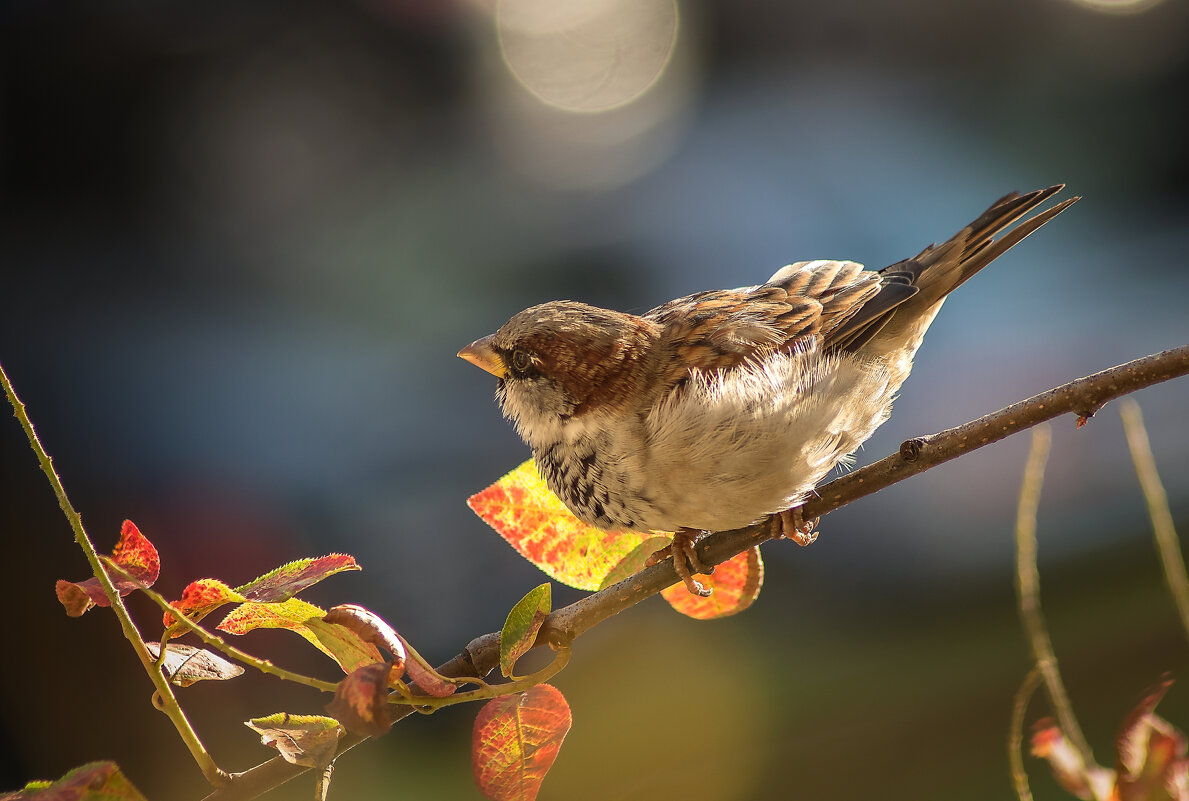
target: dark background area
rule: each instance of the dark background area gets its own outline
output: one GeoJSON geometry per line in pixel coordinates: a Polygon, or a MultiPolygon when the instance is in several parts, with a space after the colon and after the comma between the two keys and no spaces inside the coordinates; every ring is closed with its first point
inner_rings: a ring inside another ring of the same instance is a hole
{"type": "MultiPolygon", "coordinates": [[[[1079,376],[1189,341],[1189,145],[1189,5],[1078,0],[681,3],[610,0],[566,3],[392,0],[329,3],[25,2],[0,9],[0,354],[98,547],[108,550],[128,517],[161,549],[165,595],[204,575],[238,585],[292,558],[351,552],[365,570],[333,577],[304,595],[322,606],[355,601],[378,611],[435,663],[502,623],[508,608],[543,577],[470,512],[463,502],[528,456],[492,401],[492,380],[453,355],[527,305],[565,297],[637,312],[690,291],[756,283],[794,259],[850,258],[878,268],[946,238],[1004,193],[1065,182],[1085,199],[954,295],[935,323],[891,419],[858,455],[860,465],[892,452],[903,439],[955,425],[1079,376]]],[[[571,665],[558,679],[576,721],[541,799],[1001,799],[1011,794],[1004,744],[1012,697],[1029,664],[1014,606],[1012,528],[1027,439],[1018,435],[826,517],[815,546],[768,545],[766,587],[752,610],[726,621],[695,623],[654,598],[580,639],[571,665]]],[[[150,799],[199,799],[206,786],[166,719],[150,707],[151,687],[107,611],[66,619],[52,593],[55,579],[83,579],[88,569],[15,421],[0,426],[0,530],[8,557],[1,597],[8,625],[0,688],[0,789],[113,758],[150,799]]],[[[1179,678],[1160,711],[1189,728],[1188,647],[1165,588],[1114,404],[1083,428],[1059,419],[1039,519],[1042,588],[1054,641],[1076,710],[1101,762],[1127,712],[1165,670],[1179,678]]],[[[408,721],[340,761],[331,798],[479,798],[470,778],[471,705],[408,721]]],[[[182,701],[222,767],[240,771],[272,756],[241,721],[274,712],[318,713],[325,699],[266,677],[182,689],[182,701]]],[[[1189,526],[1189,386],[1183,379],[1138,393],[1177,521],[1189,526]]],[[[261,631],[236,644],[333,680],[335,666],[286,632],[261,631]]],[[[1037,799],[1065,798],[1039,761],[1028,760],[1037,799]]],[[[156,608],[135,596],[129,604],[147,639],[159,635],[156,608]]],[[[268,798],[309,798],[304,779],[268,798]]],[[[555,586],[558,606],[582,594],[555,586]]]]}

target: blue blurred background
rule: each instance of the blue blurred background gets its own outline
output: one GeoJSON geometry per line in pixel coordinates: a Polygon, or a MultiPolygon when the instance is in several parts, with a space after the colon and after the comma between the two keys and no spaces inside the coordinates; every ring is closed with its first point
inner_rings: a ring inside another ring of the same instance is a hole
{"type": "MultiPolygon", "coordinates": [[[[949,236],[1003,193],[1065,182],[1085,199],[956,294],[936,322],[892,418],[858,456],[860,465],[892,452],[903,439],[955,425],[1078,376],[1189,341],[1189,144],[1189,6],[1178,0],[906,0],[902,3],[624,0],[359,0],[337,3],[17,2],[0,12],[0,353],[95,541],[108,549],[128,516],[159,546],[167,596],[203,575],[239,584],[289,559],[344,550],[364,565],[306,593],[316,603],[360,602],[380,612],[434,662],[452,657],[471,637],[500,627],[507,609],[543,577],[465,508],[464,500],[528,456],[492,401],[493,379],[454,357],[456,350],[535,302],[565,297],[637,312],[687,292],[759,282],[790,260],[833,257],[885,266],[949,236]]],[[[768,545],[766,588],[751,611],[727,621],[694,623],[653,599],[579,640],[572,666],[555,681],[571,701],[575,724],[541,799],[1001,799],[1011,794],[1004,743],[1012,696],[1029,664],[1012,597],[1012,526],[1027,438],[1021,435],[828,515],[813,548],[768,545]]],[[[150,708],[150,687],[108,612],[67,620],[52,594],[56,578],[83,579],[87,568],[15,422],[0,426],[0,521],[10,564],[0,588],[8,626],[0,685],[0,789],[98,758],[115,759],[150,799],[200,799],[205,785],[165,718],[150,708]]],[[[1103,763],[1125,713],[1164,670],[1182,675],[1161,710],[1189,727],[1188,649],[1150,544],[1149,525],[1113,404],[1082,430],[1058,420],[1039,522],[1042,585],[1058,654],[1078,713],[1103,763]]],[[[332,799],[473,799],[468,739],[474,707],[413,719],[341,760],[332,799]]],[[[323,699],[263,677],[183,689],[181,698],[224,769],[241,771],[272,755],[240,721],[277,711],[319,712],[323,699]]],[[[1138,393],[1176,518],[1189,526],[1189,384],[1184,379],[1138,393]]],[[[285,632],[265,631],[238,644],[332,679],[334,666],[285,632]]],[[[1065,798],[1039,761],[1029,760],[1037,798],[1065,798]]],[[[147,638],[159,634],[156,609],[134,596],[130,604],[147,638]]],[[[305,779],[267,797],[309,798],[305,779]]],[[[556,586],[557,605],[582,594],[556,586]]]]}

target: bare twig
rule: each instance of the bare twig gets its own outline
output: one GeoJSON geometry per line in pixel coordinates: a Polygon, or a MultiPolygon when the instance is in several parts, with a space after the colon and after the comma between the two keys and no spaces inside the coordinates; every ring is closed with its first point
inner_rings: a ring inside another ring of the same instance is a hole
{"type": "Polygon", "coordinates": [[[58,500],[60,507],[71,525],[77,543],[83,551],[94,575],[98,580],[122,629],[123,634],[130,643],[155,687],[156,707],[169,717],[206,779],[216,787],[224,785],[228,779],[227,774],[218,767],[191,725],[172,691],[172,687],[148,649],[102,563],[99,555],[84,527],[79,514],[71,502],[46,450],[38,437],[23,403],[17,395],[5,371],[0,365],[0,382],[35,454],[58,500]]]}
{"type": "Polygon", "coordinates": [[[1129,398],[1121,402],[1119,411],[1139,482],[1146,499],[1153,527],[1155,541],[1168,585],[1184,627],[1189,635],[1189,582],[1182,553],[1165,491],[1160,480],[1138,403],[1129,398]]]}
{"type": "MultiPolygon", "coordinates": [[[[1130,392],[1189,374],[1189,344],[1126,363],[1058,387],[958,427],[902,443],[898,453],[825,484],[801,510],[805,519],[815,518],[918,473],[1047,420],[1069,413],[1089,418],[1106,403],[1130,392]]],[[[549,614],[538,635],[536,645],[571,641],[586,630],[680,581],[669,558],[620,582],[549,614]]],[[[204,801],[248,801],[308,770],[276,757],[249,770],[232,776],[232,784],[208,795],[204,801]]],[[[745,528],[712,534],[698,542],[699,560],[712,566],[770,538],[773,530],[769,519],[745,528]]],[[[493,632],[473,639],[462,652],[437,669],[444,676],[484,676],[498,664],[499,632],[493,632]]],[[[364,738],[350,734],[340,742],[340,753],[360,743],[364,738]]],[[[413,712],[407,707],[393,710],[394,722],[413,712]]]]}
{"type": "Polygon", "coordinates": [[[1059,671],[1056,657],[1040,605],[1039,574],[1037,562],[1036,517],[1051,440],[1051,429],[1047,424],[1035,427],[1020,493],[1016,526],[1017,566],[1016,582],[1020,614],[1036,664],[1063,732],[1087,765],[1094,764],[1093,755],[1076,719],[1059,671]]]}
{"type": "Polygon", "coordinates": [[[1023,742],[1023,723],[1029,701],[1041,682],[1041,674],[1034,666],[1028,673],[1014,697],[1012,713],[1007,744],[1008,755],[1014,787],[1020,801],[1033,801],[1028,779],[1023,762],[1022,746],[1023,742]]]}

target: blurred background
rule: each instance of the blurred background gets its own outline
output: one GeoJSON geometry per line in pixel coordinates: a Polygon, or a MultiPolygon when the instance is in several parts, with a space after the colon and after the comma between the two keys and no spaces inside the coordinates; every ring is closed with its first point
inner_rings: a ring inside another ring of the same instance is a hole
{"type": "MultiPolygon", "coordinates": [[[[304,595],[322,606],[355,601],[378,611],[435,663],[502,623],[508,608],[543,577],[467,509],[463,502],[528,456],[492,401],[493,380],[453,355],[525,306],[564,297],[636,312],[688,292],[760,282],[790,260],[845,257],[879,268],[948,237],[1003,193],[1065,182],[1085,199],[954,295],[936,322],[892,418],[858,455],[862,465],[892,452],[903,439],[952,426],[1077,377],[1189,341],[1189,144],[1189,5],[1179,0],[1005,0],[869,2],[606,0],[355,0],[351,2],[13,2],[0,14],[0,354],[97,545],[109,550],[127,516],[161,549],[165,595],[204,575],[239,585],[287,560],[342,550],[365,570],[333,577],[304,595]]],[[[574,725],[541,799],[999,799],[1012,796],[1004,745],[1012,697],[1030,663],[1014,607],[1012,525],[1028,437],[1018,436],[829,514],[815,546],[766,545],[767,585],[754,607],[736,618],[704,624],[680,617],[655,598],[584,636],[558,684],[573,707],[574,725]]],[[[0,685],[0,790],[95,759],[115,759],[149,799],[201,799],[207,788],[167,720],[150,708],[150,685],[107,611],[68,620],[52,594],[56,578],[83,579],[88,569],[15,421],[0,426],[0,525],[10,565],[0,586],[8,626],[0,685]]],[[[1072,702],[1101,762],[1113,763],[1112,741],[1126,713],[1165,670],[1179,677],[1160,711],[1189,728],[1189,649],[1165,588],[1114,404],[1081,430],[1059,419],[1039,519],[1042,591],[1072,702]]],[[[470,705],[407,721],[340,761],[332,799],[470,799],[470,705]]],[[[241,721],[273,712],[319,713],[324,699],[264,677],[183,689],[180,697],[223,768],[240,771],[272,756],[241,721]]],[[[1138,393],[1176,519],[1189,530],[1189,383],[1184,379],[1138,393]]],[[[286,632],[261,631],[237,644],[332,680],[336,667],[286,632]]],[[[1038,760],[1028,760],[1038,799],[1066,798],[1038,760]]],[[[135,596],[129,604],[148,639],[160,634],[156,609],[135,596]]],[[[309,798],[304,778],[267,797],[309,798]]],[[[556,606],[582,594],[555,586],[556,606]]],[[[1048,712],[1039,695],[1028,720],[1048,712]]]]}

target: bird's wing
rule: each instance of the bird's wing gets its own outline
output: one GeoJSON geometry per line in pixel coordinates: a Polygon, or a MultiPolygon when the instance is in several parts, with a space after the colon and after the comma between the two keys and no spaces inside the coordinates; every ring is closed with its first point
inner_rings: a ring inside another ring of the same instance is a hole
{"type": "Polygon", "coordinates": [[[864,329],[870,322],[913,295],[916,291],[908,277],[897,272],[881,273],[866,270],[862,265],[852,261],[816,260],[795,263],[782,268],[761,288],[774,287],[784,290],[790,298],[812,298],[821,304],[820,344],[827,348],[837,348],[849,336],[849,332],[864,329]]]}
{"type": "Polygon", "coordinates": [[[751,290],[721,290],[704,292],[671,301],[645,314],[644,318],[658,324],[661,330],[658,350],[666,356],[661,363],[666,367],[666,375],[658,376],[662,388],[684,381],[691,370],[725,370],[778,349],[796,340],[817,335],[821,324],[822,305],[811,298],[791,299],[782,291],[758,287],[751,290]]]}
{"type": "Polygon", "coordinates": [[[680,298],[653,309],[643,317],[661,326],[661,350],[670,354],[671,374],[663,377],[661,384],[670,386],[684,379],[690,370],[726,370],[773,352],[815,344],[828,346],[835,331],[863,313],[864,305],[881,294],[882,277],[854,262],[821,260],[794,264],[781,269],[767,284],[744,289],[708,291],[680,298]]]}

